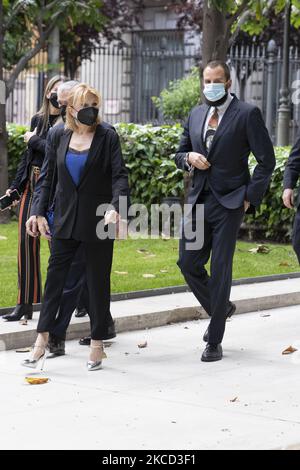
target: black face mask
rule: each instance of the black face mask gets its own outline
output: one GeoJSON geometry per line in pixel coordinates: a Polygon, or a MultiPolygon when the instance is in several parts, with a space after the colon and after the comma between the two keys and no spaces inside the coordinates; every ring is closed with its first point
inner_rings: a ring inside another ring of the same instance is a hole
{"type": "Polygon", "coordinates": [[[98,108],[94,107],[86,107],[78,111],[77,116],[77,120],[81,123],[88,126],[92,126],[96,121],[98,116],[99,110],[98,108]]]}
{"type": "Polygon", "coordinates": [[[67,105],[61,105],[60,108],[60,114],[63,120],[64,122],[66,118],[66,111],[67,105]]]}
{"type": "Polygon", "coordinates": [[[57,109],[61,108],[60,107],[57,99],[57,93],[55,92],[53,93],[51,93],[49,100],[52,105],[57,109]]]}

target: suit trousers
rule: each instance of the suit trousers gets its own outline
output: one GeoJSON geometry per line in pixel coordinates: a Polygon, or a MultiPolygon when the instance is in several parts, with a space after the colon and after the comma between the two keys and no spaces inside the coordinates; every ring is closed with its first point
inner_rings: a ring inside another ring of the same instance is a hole
{"type": "MultiPolygon", "coordinates": [[[[111,317],[110,310],[110,278],[113,255],[113,246],[114,240],[107,239],[96,242],[83,242],[72,239],[63,239],[53,238],[51,245],[51,254],[49,260],[44,296],[37,331],[55,333],[55,326],[62,300],[63,293],[72,263],[78,250],[84,250],[86,274],[86,279],[89,295],[89,312],[91,323],[91,338],[97,340],[101,340],[106,333],[107,329],[107,323],[111,317]]],[[[79,274],[83,273],[81,268],[79,274]]]]}
{"type": "Polygon", "coordinates": [[[212,344],[218,344],[222,342],[224,334],[232,281],[232,265],[238,232],[244,215],[244,206],[234,209],[227,209],[219,203],[211,191],[198,196],[197,204],[204,204],[204,221],[196,221],[196,204],[193,208],[190,220],[183,220],[183,228],[187,223],[191,223],[193,231],[201,229],[200,223],[204,224],[204,240],[202,248],[195,250],[187,249],[186,242],[190,243],[194,240],[187,239],[183,230],[179,245],[179,258],[177,263],[180,268],[185,279],[192,292],[211,318],[209,329],[209,337],[208,342],[212,344]],[[210,277],[205,267],[211,255],[210,277]]]}

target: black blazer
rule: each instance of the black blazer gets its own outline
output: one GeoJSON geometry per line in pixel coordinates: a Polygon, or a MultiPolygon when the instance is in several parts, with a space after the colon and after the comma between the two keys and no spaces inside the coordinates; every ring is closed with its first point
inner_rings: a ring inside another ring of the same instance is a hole
{"type": "MultiPolygon", "coordinates": [[[[295,189],[300,173],[300,134],[299,132],[295,143],[291,150],[285,169],[284,176],[283,184],[285,189],[295,189]]],[[[298,189],[298,195],[295,201],[295,206],[299,206],[300,200],[300,192],[298,189]]]]}
{"type": "Polygon", "coordinates": [[[177,167],[186,170],[187,168],[184,160],[186,152],[193,151],[203,154],[211,164],[210,169],[202,171],[195,167],[188,195],[187,203],[194,205],[208,178],[210,187],[214,195],[221,205],[229,209],[235,209],[243,205],[244,200],[249,200],[252,206],[258,206],[261,202],[268,185],[275,166],[275,158],[273,146],[266,128],[259,108],[239,100],[235,94],[218,127],[209,151],[207,152],[203,139],[203,131],[209,107],[206,103],[195,107],[191,112],[185,125],[178,150],[175,156],[177,167]],[[248,158],[252,151],[258,163],[251,178],[248,165],[248,158]]]}
{"type": "MultiPolygon", "coordinates": [[[[44,158],[43,163],[39,177],[35,185],[31,208],[30,215],[37,215],[38,210],[38,206],[40,198],[41,189],[48,172],[48,156],[46,153],[44,158]]],[[[49,147],[55,146],[57,142],[60,138],[64,132],[65,125],[63,121],[49,130],[47,137],[49,147]]],[[[53,185],[53,192],[50,196],[52,200],[49,199],[49,207],[53,200],[55,195],[57,182],[56,178],[54,178],[53,185]]],[[[113,126],[103,121],[102,120],[101,125],[105,128],[116,130],[113,126]]]]}
{"type": "Polygon", "coordinates": [[[18,189],[19,192],[23,192],[29,177],[29,170],[32,163],[41,168],[44,160],[47,134],[50,128],[49,123],[46,127],[42,133],[41,130],[42,130],[43,118],[37,114],[32,117],[31,122],[30,129],[31,133],[37,127],[37,135],[32,136],[28,141],[27,148],[22,157],[17,168],[17,172],[13,181],[10,186],[11,189],[18,189]]]}
{"type": "Polygon", "coordinates": [[[85,167],[78,186],[76,186],[65,164],[65,158],[72,134],[71,130],[52,129],[52,139],[47,139],[46,152],[48,163],[47,175],[42,185],[36,215],[46,216],[53,177],[54,168],[57,161],[57,184],[55,198],[53,237],[64,239],[73,239],[92,242],[99,241],[96,234],[96,226],[103,216],[96,216],[96,208],[103,203],[111,203],[118,212],[119,208],[119,196],[125,196],[129,198],[128,173],[122,155],[118,134],[113,130],[100,124],[97,128],[92,142],[85,167]]]}

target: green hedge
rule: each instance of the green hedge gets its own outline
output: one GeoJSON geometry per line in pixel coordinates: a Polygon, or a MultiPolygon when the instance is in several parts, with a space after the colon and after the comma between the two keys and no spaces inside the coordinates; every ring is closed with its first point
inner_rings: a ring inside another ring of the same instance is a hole
{"type": "MultiPolygon", "coordinates": [[[[132,198],[132,202],[141,202],[149,206],[154,203],[160,203],[164,197],[175,196],[183,198],[184,194],[184,185],[183,172],[177,169],[174,160],[174,154],[178,145],[182,129],[180,125],[154,127],[150,125],[122,124],[116,126],[120,137],[125,161],[128,168],[132,198]]],[[[254,216],[247,216],[245,220],[247,230],[262,238],[279,241],[288,241],[290,237],[294,212],[285,208],[282,202],[282,184],[284,168],[289,154],[289,148],[276,148],[276,167],[268,190],[259,209],[254,216]]],[[[18,126],[10,124],[8,128],[9,136],[8,148],[9,160],[9,175],[11,179],[15,173],[18,162],[25,148],[22,136],[26,129],[24,126],[18,126]]],[[[250,160],[250,167],[252,171],[256,163],[253,156],[250,160]]]]}
{"type": "Polygon", "coordinates": [[[165,120],[178,121],[184,121],[192,108],[200,102],[200,89],[199,68],[195,66],[186,77],[170,82],[167,88],[161,91],[159,97],[152,97],[152,100],[155,105],[162,113],[165,120]]]}
{"type": "Polygon", "coordinates": [[[151,125],[119,124],[116,127],[121,140],[122,149],[124,157],[129,173],[130,186],[132,190],[132,202],[139,203],[141,202],[149,207],[152,204],[161,202],[164,197],[182,197],[184,192],[183,179],[183,174],[181,170],[177,169],[174,158],[182,130],[180,125],[154,127],[151,125]]]}
{"type": "MultiPolygon", "coordinates": [[[[276,167],[272,176],[271,182],[262,203],[254,216],[247,216],[246,221],[249,227],[254,229],[254,233],[262,234],[264,238],[272,240],[285,242],[290,240],[294,215],[294,211],[285,208],[282,201],[283,183],[283,176],[286,163],[289,155],[290,149],[289,147],[275,147],[276,161],[276,167]]],[[[250,161],[250,165],[253,171],[256,162],[253,156],[250,161]]]]}
{"type": "Polygon", "coordinates": [[[8,164],[9,182],[10,184],[15,175],[18,164],[23,154],[26,149],[26,143],[24,142],[23,135],[29,129],[25,126],[21,126],[16,124],[7,124],[8,140],[8,164]]]}

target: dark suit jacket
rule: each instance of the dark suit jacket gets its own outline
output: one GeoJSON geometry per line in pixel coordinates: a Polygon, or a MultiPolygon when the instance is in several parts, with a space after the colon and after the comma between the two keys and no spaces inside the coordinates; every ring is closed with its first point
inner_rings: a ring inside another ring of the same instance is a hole
{"type": "Polygon", "coordinates": [[[42,117],[36,114],[33,117],[31,121],[30,130],[32,131],[37,127],[37,135],[32,136],[28,142],[26,151],[23,154],[18,166],[17,172],[13,181],[10,186],[11,189],[18,189],[19,192],[23,192],[29,177],[29,170],[30,166],[33,162],[37,166],[42,167],[43,162],[45,154],[46,140],[47,134],[50,128],[49,124],[41,134],[41,131],[43,121],[42,117]]]}
{"type": "Polygon", "coordinates": [[[66,239],[74,238],[78,240],[91,242],[99,241],[96,234],[96,226],[103,217],[96,216],[96,208],[103,203],[110,203],[119,211],[119,196],[125,196],[129,197],[128,174],[122,155],[118,134],[106,125],[100,124],[97,128],[91,146],[86,164],[78,186],[76,186],[65,164],[65,158],[73,131],[54,128],[47,140],[46,151],[48,166],[47,174],[42,184],[36,215],[45,216],[48,207],[54,168],[57,163],[57,183],[55,201],[53,236],[57,238],[66,239]]]}
{"type": "MultiPolygon", "coordinates": [[[[284,184],[284,189],[295,189],[300,173],[300,132],[297,137],[296,141],[291,151],[285,168],[283,186],[284,184]]],[[[298,196],[295,202],[295,206],[298,206],[300,201],[300,191],[298,191],[298,196]]]]}
{"type": "MultiPolygon", "coordinates": [[[[30,215],[37,215],[38,207],[40,196],[42,186],[47,175],[48,169],[48,156],[46,153],[43,163],[39,177],[36,183],[32,202],[30,215]]],[[[59,139],[63,133],[65,124],[63,122],[53,127],[49,132],[47,138],[48,144],[48,148],[51,148],[59,139]]],[[[103,121],[101,124],[104,128],[107,128],[115,130],[115,128],[109,124],[103,121]]],[[[54,194],[56,191],[56,185],[57,181],[54,181],[54,194]]],[[[50,206],[52,201],[49,201],[50,206]]],[[[52,197],[55,195],[53,194],[50,196],[52,197]]]]}
{"type": "Polygon", "coordinates": [[[235,209],[243,205],[244,200],[249,200],[252,206],[258,206],[261,202],[270,180],[275,164],[275,158],[273,146],[266,128],[259,108],[238,100],[234,94],[233,98],[218,127],[209,152],[208,153],[203,141],[203,131],[209,107],[206,103],[195,107],[191,112],[186,123],[175,160],[179,169],[187,170],[184,159],[187,152],[193,151],[203,154],[211,164],[210,169],[202,171],[195,167],[188,196],[187,203],[194,205],[200,193],[203,189],[207,177],[211,189],[220,204],[229,209],[235,209]],[[248,166],[248,158],[251,151],[258,162],[251,178],[248,166]]]}

